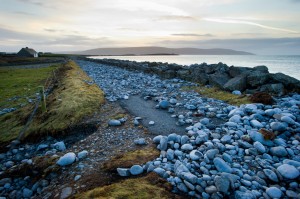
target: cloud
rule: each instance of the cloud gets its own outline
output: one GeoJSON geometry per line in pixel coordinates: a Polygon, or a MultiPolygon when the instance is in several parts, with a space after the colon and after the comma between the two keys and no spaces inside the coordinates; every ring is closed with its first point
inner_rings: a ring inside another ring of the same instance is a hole
{"type": "Polygon", "coordinates": [[[172,36],[176,36],[191,37],[212,37],[215,35],[211,34],[200,34],[186,33],[176,33],[178,34],[174,33],[176,34],[171,34],[172,36]]]}
{"type": "Polygon", "coordinates": [[[298,33],[300,32],[288,29],[274,27],[268,26],[253,22],[249,21],[242,20],[238,19],[228,18],[203,18],[203,20],[208,21],[222,23],[240,24],[244,24],[248,25],[255,26],[265,29],[274,30],[285,32],[294,33],[298,33]]]}
{"type": "Polygon", "coordinates": [[[15,14],[29,16],[35,16],[35,14],[23,11],[17,11],[13,13],[15,13],[15,14]]]}
{"type": "Polygon", "coordinates": [[[154,20],[157,21],[165,20],[168,21],[197,21],[197,18],[191,16],[177,15],[164,15],[166,16],[162,16],[154,20]]]}
{"type": "Polygon", "coordinates": [[[43,6],[41,7],[45,6],[45,3],[38,0],[16,0],[24,3],[28,3],[38,6],[43,6]]]}

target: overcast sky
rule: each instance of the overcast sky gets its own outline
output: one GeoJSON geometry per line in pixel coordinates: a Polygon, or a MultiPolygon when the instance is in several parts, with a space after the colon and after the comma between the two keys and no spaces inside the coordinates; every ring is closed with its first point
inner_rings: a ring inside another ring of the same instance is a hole
{"type": "Polygon", "coordinates": [[[0,0],[0,51],[18,51],[21,47],[28,46],[40,51],[78,51],[101,47],[161,46],[168,47],[228,48],[236,50],[242,50],[260,54],[289,54],[300,55],[300,0],[80,0],[0,0]]]}

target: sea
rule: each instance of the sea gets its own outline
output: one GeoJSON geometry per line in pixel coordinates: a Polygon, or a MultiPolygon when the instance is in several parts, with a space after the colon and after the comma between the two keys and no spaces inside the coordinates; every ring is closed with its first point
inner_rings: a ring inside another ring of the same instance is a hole
{"type": "Polygon", "coordinates": [[[174,63],[182,65],[200,64],[204,62],[208,64],[215,64],[221,62],[230,66],[254,67],[257,66],[264,65],[268,67],[270,73],[276,73],[280,72],[300,80],[300,55],[150,55],[148,56],[92,56],[91,58],[97,59],[101,59],[105,58],[125,60],[136,61],[140,62],[144,61],[155,62],[163,62],[174,63]]]}

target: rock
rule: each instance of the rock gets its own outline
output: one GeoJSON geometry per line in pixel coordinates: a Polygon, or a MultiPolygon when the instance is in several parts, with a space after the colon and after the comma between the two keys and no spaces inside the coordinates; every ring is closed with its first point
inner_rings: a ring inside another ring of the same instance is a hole
{"type": "Polygon", "coordinates": [[[10,178],[3,178],[1,179],[0,180],[0,186],[2,186],[6,184],[7,183],[12,183],[12,179],[10,178]]]}
{"type": "Polygon", "coordinates": [[[292,125],[296,123],[295,122],[291,117],[287,116],[282,116],[280,120],[283,122],[285,122],[292,125]]]}
{"type": "Polygon", "coordinates": [[[4,166],[7,168],[12,168],[10,167],[14,166],[14,162],[12,161],[8,161],[4,163],[4,166]]]}
{"type": "Polygon", "coordinates": [[[241,91],[237,90],[234,90],[233,92],[232,90],[232,94],[237,95],[242,95],[241,91]]]}
{"type": "Polygon", "coordinates": [[[32,190],[28,189],[29,188],[24,188],[23,191],[23,197],[26,198],[31,198],[32,194],[33,194],[32,190]]]}
{"type": "Polygon", "coordinates": [[[208,150],[205,154],[209,159],[214,159],[214,158],[219,152],[219,150],[217,149],[212,149],[208,150]]]}
{"type": "Polygon", "coordinates": [[[289,76],[282,73],[275,73],[277,74],[272,74],[271,79],[275,81],[275,82],[282,83],[285,87],[286,88],[289,90],[298,89],[300,88],[300,85],[299,80],[298,80],[294,78],[289,76]]]}
{"type": "Polygon", "coordinates": [[[269,169],[263,169],[264,174],[271,180],[275,182],[279,182],[277,175],[271,170],[269,169]]]}
{"type": "Polygon", "coordinates": [[[72,188],[70,187],[65,187],[64,189],[63,187],[60,197],[60,199],[65,199],[69,197],[70,195],[71,197],[72,192],[72,188]]]}
{"type": "Polygon", "coordinates": [[[130,176],[130,172],[129,169],[125,168],[117,168],[117,171],[120,176],[125,177],[130,176]]]}
{"type": "Polygon", "coordinates": [[[265,140],[262,134],[256,131],[250,131],[249,134],[250,138],[254,141],[257,141],[264,145],[269,146],[274,146],[274,143],[270,140],[265,140]]]}
{"type": "Polygon", "coordinates": [[[212,185],[207,187],[206,186],[205,191],[209,194],[210,194],[214,193],[218,191],[216,187],[212,185]]]}
{"type": "Polygon", "coordinates": [[[163,100],[159,102],[159,107],[162,109],[167,109],[169,106],[169,102],[167,100],[163,100]]]}
{"type": "Polygon", "coordinates": [[[209,84],[220,88],[223,89],[224,89],[224,86],[230,79],[229,75],[225,74],[227,73],[215,73],[210,75],[209,76],[209,84]]]}
{"type": "Polygon", "coordinates": [[[78,157],[79,159],[83,159],[87,157],[88,153],[88,151],[84,150],[78,153],[78,157]]]}
{"type": "Polygon", "coordinates": [[[244,91],[247,87],[247,76],[243,74],[238,76],[237,76],[231,79],[225,83],[224,88],[226,90],[233,91],[237,91],[238,95],[241,95],[241,92],[239,91],[244,91]]]}
{"type": "Polygon", "coordinates": [[[284,95],[285,91],[284,90],[284,85],[282,83],[278,83],[276,84],[266,84],[261,86],[260,91],[264,92],[271,93],[274,95],[280,96],[284,95]]]}
{"type": "Polygon", "coordinates": [[[220,141],[224,144],[226,144],[230,143],[230,142],[232,138],[232,136],[230,135],[224,135],[221,139],[220,141]]]}
{"type": "Polygon", "coordinates": [[[118,120],[110,120],[108,123],[109,126],[120,126],[121,124],[122,123],[118,120]]]}
{"type": "Polygon", "coordinates": [[[215,166],[219,172],[232,173],[232,168],[222,159],[218,157],[217,157],[215,158],[214,158],[213,162],[215,166]]]}
{"type": "Polygon", "coordinates": [[[287,151],[286,150],[283,146],[276,146],[278,147],[273,147],[270,149],[270,153],[273,155],[280,157],[284,157],[288,155],[287,151]]]}
{"type": "Polygon", "coordinates": [[[61,151],[65,151],[66,149],[66,147],[63,141],[59,142],[58,142],[53,145],[53,149],[54,148],[57,150],[61,151]]]}
{"type": "Polygon", "coordinates": [[[60,157],[56,164],[60,165],[61,166],[66,166],[72,164],[74,161],[75,163],[76,157],[75,153],[71,152],[68,153],[64,155],[65,156],[60,157]]]}
{"type": "Polygon", "coordinates": [[[239,115],[233,115],[229,120],[229,122],[240,123],[241,123],[241,116],[239,115]]]}
{"type": "Polygon", "coordinates": [[[290,179],[294,179],[298,178],[298,177],[300,174],[298,170],[299,169],[297,169],[293,166],[288,164],[284,164],[282,165],[277,168],[277,171],[285,178],[290,179]]]}
{"type": "Polygon", "coordinates": [[[142,173],[143,173],[143,168],[139,165],[135,165],[130,168],[130,173],[133,175],[138,175],[142,173]]]}
{"type": "Polygon", "coordinates": [[[183,144],[181,147],[182,150],[186,150],[189,151],[193,150],[193,146],[190,144],[183,144]]]}
{"type": "Polygon", "coordinates": [[[160,143],[160,141],[163,136],[161,135],[157,135],[159,136],[155,136],[153,139],[153,142],[156,144],[160,143]]]}
{"type": "Polygon", "coordinates": [[[168,142],[168,138],[166,136],[162,136],[160,140],[160,150],[162,151],[166,151],[167,149],[168,142]]]}
{"type": "Polygon", "coordinates": [[[136,145],[146,145],[147,144],[144,138],[138,138],[140,139],[135,139],[134,142],[136,145]]]}
{"type": "Polygon", "coordinates": [[[258,129],[263,128],[263,126],[259,121],[255,120],[251,120],[250,123],[253,127],[258,129]]]}
{"type": "Polygon", "coordinates": [[[38,146],[37,151],[43,150],[49,147],[49,145],[47,144],[41,144],[39,145],[38,146]]]}
{"type": "Polygon", "coordinates": [[[148,125],[149,124],[150,125],[154,125],[156,123],[153,121],[149,121],[148,125]]]}
{"type": "Polygon", "coordinates": [[[77,175],[74,177],[74,181],[78,181],[81,177],[81,175],[77,175]]]}
{"type": "Polygon", "coordinates": [[[277,131],[282,132],[286,130],[287,126],[287,124],[286,123],[278,122],[272,122],[270,125],[273,131],[277,131]]]}
{"type": "Polygon", "coordinates": [[[270,75],[267,73],[266,73],[259,71],[254,71],[250,73],[247,77],[247,84],[252,87],[255,87],[263,85],[270,79],[270,75]]]}
{"type": "Polygon", "coordinates": [[[189,155],[191,160],[195,161],[201,159],[199,158],[203,157],[203,154],[200,152],[196,150],[192,150],[189,155]]]}
{"type": "Polygon", "coordinates": [[[226,178],[222,176],[220,177],[221,176],[216,176],[214,180],[215,185],[218,191],[220,192],[227,193],[229,189],[230,185],[230,181],[226,178]]]}
{"type": "Polygon", "coordinates": [[[259,151],[257,152],[263,153],[267,152],[266,151],[265,147],[259,142],[257,141],[255,142],[254,142],[253,146],[259,151]]]}
{"type": "Polygon", "coordinates": [[[174,158],[174,150],[170,149],[167,150],[167,155],[166,156],[168,160],[172,161],[174,158]]]}
{"type": "Polygon", "coordinates": [[[210,121],[208,118],[204,118],[200,120],[200,123],[204,125],[208,125],[210,121]]]}
{"type": "Polygon", "coordinates": [[[269,196],[272,198],[279,198],[283,195],[282,194],[281,190],[276,187],[269,187],[271,188],[267,188],[266,191],[266,192],[268,195],[269,196]]]}
{"type": "Polygon", "coordinates": [[[235,191],[234,194],[234,199],[256,199],[256,197],[253,193],[249,191],[245,192],[239,191],[235,191]]]}
{"type": "Polygon", "coordinates": [[[187,172],[183,174],[183,178],[189,182],[193,184],[196,184],[198,178],[197,177],[197,176],[189,172],[187,172]]]}

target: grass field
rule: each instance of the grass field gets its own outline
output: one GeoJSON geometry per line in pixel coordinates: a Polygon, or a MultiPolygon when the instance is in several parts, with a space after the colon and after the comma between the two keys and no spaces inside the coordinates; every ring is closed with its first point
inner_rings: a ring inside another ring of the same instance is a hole
{"type": "MultiPolygon", "coordinates": [[[[61,133],[87,116],[95,112],[104,101],[104,95],[97,85],[90,85],[85,82],[85,80],[91,80],[74,62],[70,61],[57,69],[57,80],[54,91],[46,98],[47,112],[42,112],[40,108],[38,110],[25,134],[25,138],[29,138],[40,137],[44,135],[55,135],[61,133]]],[[[35,93],[35,86],[42,85],[48,74],[57,67],[51,67],[49,68],[27,70],[23,69],[15,69],[20,71],[16,72],[19,76],[14,76],[12,71],[8,72],[13,76],[9,76],[4,72],[3,76],[6,76],[6,80],[10,90],[4,86],[5,92],[6,99],[8,99],[12,96],[23,94],[23,95],[35,93]],[[28,93],[28,89],[32,90],[32,93],[28,93]]],[[[0,144],[5,143],[17,138],[27,121],[30,114],[34,108],[33,105],[27,105],[11,113],[0,116],[0,144]]]]}
{"type": "Polygon", "coordinates": [[[35,95],[38,91],[38,86],[43,86],[46,80],[58,66],[59,65],[52,65],[54,66],[32,69],[24,69],[8,67],[0,67],[0,107],[1,109],[5,108],[18,107],[22,104],[28,102],[27,97],[31,97],[31,98],[35,99],[35,95]]]}

